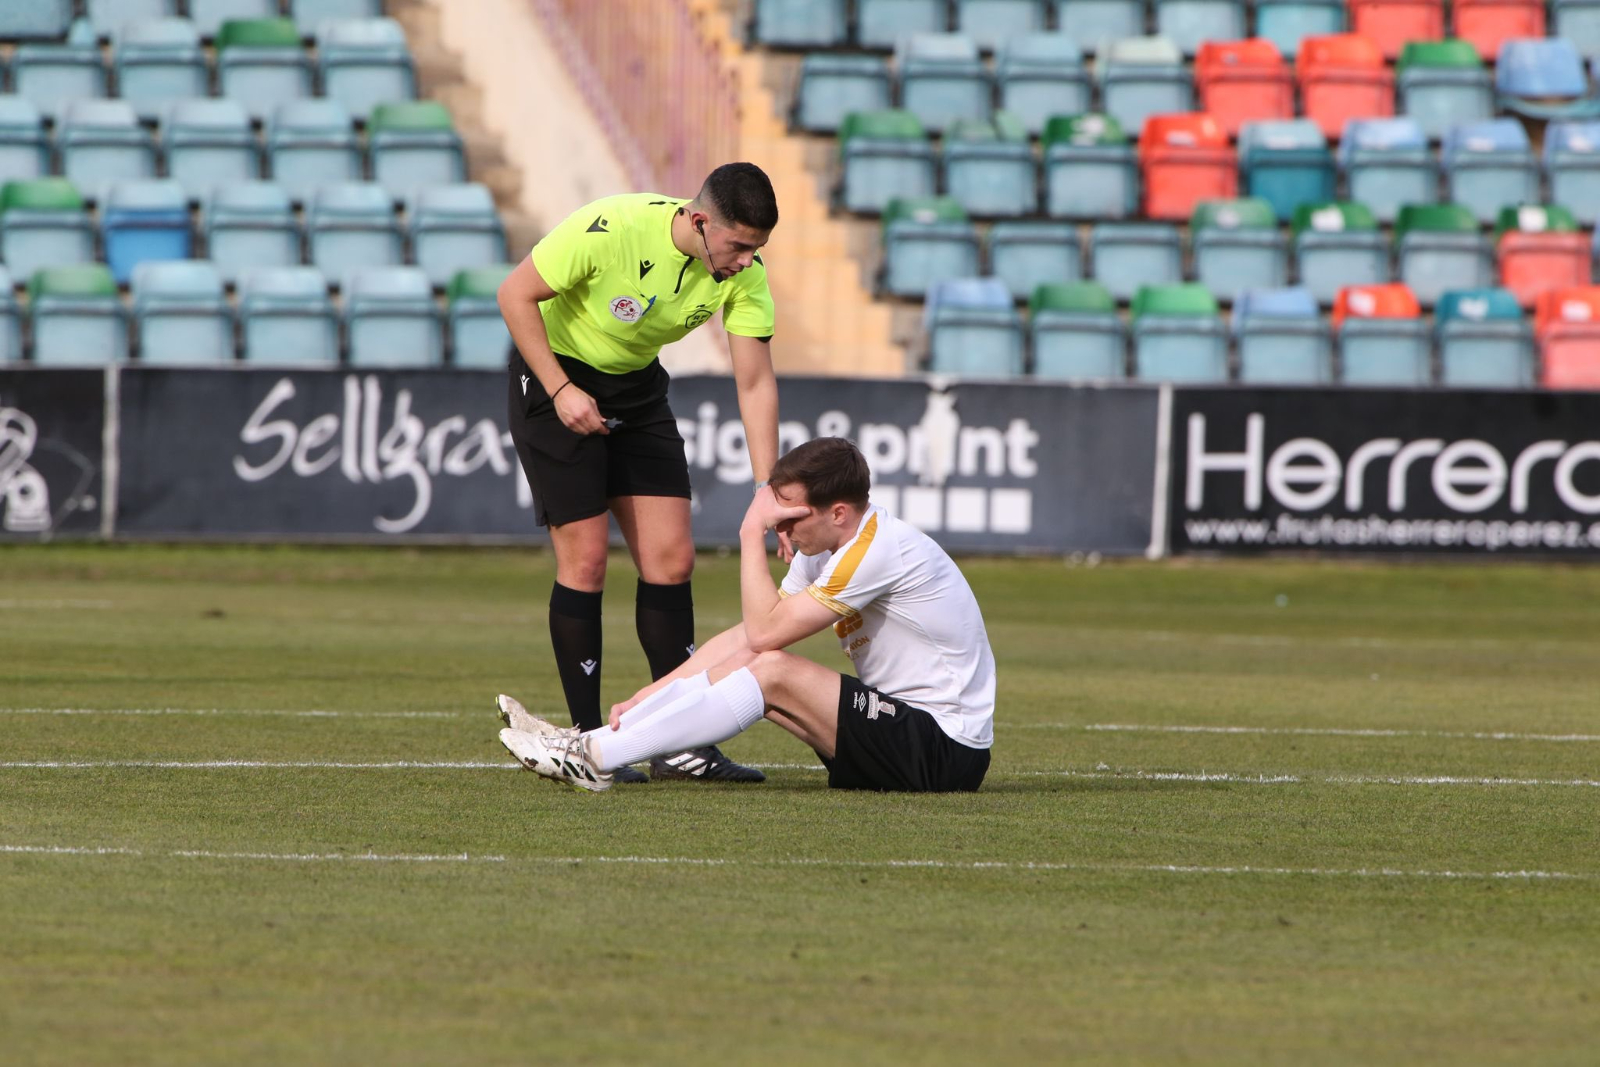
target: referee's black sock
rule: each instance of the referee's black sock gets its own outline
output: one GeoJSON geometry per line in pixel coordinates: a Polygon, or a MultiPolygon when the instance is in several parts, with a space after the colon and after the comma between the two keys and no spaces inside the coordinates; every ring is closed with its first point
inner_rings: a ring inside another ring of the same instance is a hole
{"type": "Polygon", "coordinates": [[[653,584],[640,579],[637,586],[636,603],[636,627],[639,639],[648,661],[653,680],[658,679],[674,670],[692,655],[694,648],[694,613],[690,582],[670,585],[653,584]]]}
{"type": "Polygon", "coordinates": [[[600,668],[602,648],[602,593],[579,591],[554,583],[549,606],[549,629],[560,678],[573,724],[585,730],[598,729],[602,724],[600,705],[600,668]]]}

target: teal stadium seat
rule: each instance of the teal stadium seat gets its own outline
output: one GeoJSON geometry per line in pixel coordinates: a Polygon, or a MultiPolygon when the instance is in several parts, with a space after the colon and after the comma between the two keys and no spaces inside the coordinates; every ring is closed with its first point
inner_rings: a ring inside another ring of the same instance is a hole
{"type": "Polygon", "coordinates": [[[222,278],[212,263],[201,260],[145,262],[134,269],[131,283],[132,301],[139,361],[146,364],[175,365],[205,365],[234,361],[233,316],[223,290],[222,278]]]}
{"type": "Polygon", "coordinates": [[[1435,154],[1429,149],[1426,136],[1411,118],[1354,119],[1347,123],[1338,151],[1339,166],[1345,177],[1350,199],[1367,205],[1381,222],[1391,223],[1395,220],[1402,205],[1437,203],[1439,198],[1439,172],[1435,154]]]}
{"type": "Polygon", "coordinates": [[[189,20],[174,18],[158,18],[132,22],[122,28],[115,44],[114,59],[119,96],[133,105],[142,120],[155,121],[173,101],[207,96],[209,88],[209,74],[198,31],[189,20]]]}
{"type": "Polygon", "coordinates": [[[506,235],[490,191],[478,182],[426,187],[418,192],[410,210],[411,243],[414,262],[424,270],[435,287],[442,289],[462,270],[502,263],[506,257],[506,235]]]}
{"type": "Polygon", "coordinates": [[[86,263],[39,268],[31,273],[28,287],[32,340],[33,362],[38,365],[99,365],[125,362],[129,350],[126,315],[117,293],[117,284],[104,264],[86,263]]]}
{"type": "Polygon", "coordinates": [[[385,17],[324,22],[316,35],[323,96],[342,102],[358,120],[365,122],[377,104],[413,99],[416,95],[416,79],[413,62],[403,29],[397,21],[385,17]]]}
{"type": "Polygon", "coordinates": [[[901,107],[914,114],[929,132],[942,132],[954,122],[962,120],[987,120],[991,115],[993,92],[989,72],[980,59],[977,45],[971,38],[958,34],[912,34],[901,41],[896,54],[900,86],[901,107]]]}
{"type": "Polygon", "coordinates": [[[448,285],[448,324],[452,364],[458,367],[478,367],[502,370],[514,354],[514,346],[499,307],[497,297],[498,288],[513,268],[513,264],[498,264],[458,272],[448,285]]]}
{"type": "Polygon", "coordinates": [[[1514,294],[1502,287],[1473,290],[1454,290],[1442,294],[1435,310],[1436,331],[1440,360],[1440,384],[1452,387],[1487,388],[1533,388],[1537,383],[1537,360],[1532,331],[1514,294]]]}
{"type": "Polygon", "coordinates": [[[1038,178],[1037,165],[1025,131],[1018,121],[1001,111],[992,121],[957,121],[947,131],[944,144],[945,187],[948,195],[960,203],[969,215],[984,217],[1012,217],[1036,214],[1038,210],[1038,178]]]}
{"type": "Polygon", "coordinates": [[[1110,293],[1096,281],[1040,285],[1030,297],[1029,326],[1035,378],[1056,380],[1113,380],[1126,378],[1126,332],[1110,293]]]}
{"type": "Polygon", "coordinates": [[[856,0],[856,40],[864,49],[893,50],[904,37],[918,33],[943,33],[949,29],[946,0],[856,0]]]}
{"type": "Polygon", "coordinates": [[[383,0],[288,0],[288,13],[303,37],[313,38],[323,22],[334,20],[378,18],[384,16],[383,0]]]}
{"type": "Polygon", "coordinates": [[[42,114],[33,102],[21,96],[0,96],[0,182],[33,179],[45,176],[50,171],[50,146],[44,130],[42,114]]]}
{"type": "Polygon", "coordinates": [[[881,213],[892,199],[933,196],[936,188],[935,156],[923,127],[914,114],[901,110],[854,113],[847,116],[839,132],[841,171],[839,197],[841,205],[848,212],[874,214],[881,213]]]}
{"type": "Polygon", "coordinates": [[[21,361],[25,355],[22,337],[20,312],[14,294],[14,283],[10,272],[0,263],[0,366],[21,361]]]}
{"type": "Polygon", "coordinates": [[[338,318],[328,295],[327,279],[313,267],[255,267],[244,272],[239,283],[239,308],[241,353],[246,364],[324,366],[337,364],[340,356],[338,318]]]}
{"type": "Polygon", "coordinates": [[[17,277],[31,278],[40,269],[60,265],[91,263],[95,258],[95,240],[93,224],[76,187],[63,177],[7,181],[0,189],[0,258],[17,277]]]}
{"type": "Polygon", "coordinates": [[[72,0],[0,0],[0,38],[20,40],[50,40],[59,38],[66,34],[73,18],[74,6],[72,0]]]}
{"type": "Polygon", "coordinates": [[[150,178],[156,174],[156,152],[153,140],[143,127],[133,107],[121,99],[74,100],[65,106],[57,134],[57,144],[64,176],[97,199],[106,184],[115,181],[150,178]]]}
{"type": "Polygon", "coordinates": [[[352,271],[368,267],[398,266],[404,262],[402,236],[388,192],[375,183],[353,182],[320,187],[314,195],[307,213],[308,260],[337,284],[352,271]]]}
{"type": "Polygon", "coordinates": [[[1232,324],[1238,352],[1240,382],[1251,384],[1329,385],[1333,380],[1332,338],[1327,324],[1320,316],[1318,303],[1309,290],[1300,287],[1244,291],[1234,302],[1232,324]]]}
{"type": "Polygon", "coordinates": [[[1210,293],[1198,284],[1144,285],[1135,295],[1132,306],[1132,339],[1134,376],[1142,380],[1210,384],[1227,382],[1228,333],[1210,293]]]}
{"type": "Polygon", "coordinates": [[[883,267],[882,272],[882,290],[893,296],[922,298],[932,286],[942,281],[976,276],[979,272],[979,244],[977,232],[959,205],[949,197],[894,199],[886,208],[882,220],[883,267]]]}
{"type": "Polygon", "coordinates": [[[975,40],[983,51],[998,51],[1002,43],[1009,38],[1040,33],[1046,28],[1046,0],[955,0],[955,30],[975,40]]]}
{"type": "Polygon", "coordinates": [[[1047,214],[1055,218],[1122,219],[1135,215],[1139,194],[1139,173],[1135,152],[1120,124],[1111,116],[1096,114],[1050,118],[1043,135],[1045,200],[1047,214]]]}
{"type": "Polygon", "coordinates": [[[430,283],[425,273],[414,267],[369,267],[352,272],[345,283],[345,315],[349,362],[353,366],[430,367],[443,363],[443,334],[430,283]]]}
{"type": "Polygon", "coordinates": [[[244,273],[254,268],[292,267],[301,263],[302,235],[287,192],[277,183],[250,181],[219,187],[205,212],[205,229],[208,253],[227,284],[237,284],[244,273]]]}
{"type": "Polygon", "coordinates": [[[27,43],[18,46],[12,57],[11,70],[12,92],[30,100],[51,120],[57,119],[66,103],[76,100],[105,97],[109,92],[109,79],[94,32],[87,22],[75,22],[65,42],[49,44],[27,43]]]}
{"type": "Polygon", "coordinates": [[[276,18],[280,12],[277,0],[186,0],[189,16],[205,38],[212,38],[220,36],[225,22],[229,20],[259,20],[276,18]]]}
{"type": "Polygon", "coordinates": [[[1153,0],[1157,33],[1174,41],[1185,56],[1194,56],[1202,43],[1209,40],[1228,41],[1239,40],[1247,37],[1245,0],[1153,0]]]}
{"type": "Polygon", "coordinates": [[[1102,284],[1118,299],[1129,300],[1144,286],[1181,283],[1183,261],[1180,235],[1176,224],[1150,222],[1101,222],[1092,226],[1089,247],[1090,276],[1102,284]]]}
{"type": "Polygon", "coordinates": [[[368,121],[372,179],[386,189],[398,201],[409,201],[422,187],[463,182],[467,177],[465,153],[461,138],[455,129],[449,111],[440,103],[429,100],[386,103],[376,105],[368,121]]]}
{"type": "Polygon", "coordinates": [[[1339,290],[1348,285],[1376,285],[1390,280],[1390,246],[1379,229],[1375,216],[1365,205],[1349,202],[1301,204],[1296,211],[1292,225],[1294,255],[1298,284],[1310,290],[1320,304],[1332,304],[1339,290]]]}
{"type": "Polygon", "coordinates": [[[190,200],[206,204],[217,190],[260,180],[262,161],[260,145],[252,129],[249,113],[238,101],[218,98],[178,101],[166,110],[161,137],[169,176],[181,184],[190,200]]]}
{"type": "Polygon", "coordinates": [[[1190,220],[1190,229],[1195,277],[1218,299],[1230,301],[1243,289],[1276,289],[1285,285],[1287,277],[1287,247],[1270,204],[1262,199],[1204,200],[1197,204],[1190,220]]]}
{"type": "Polygon", "coordinates": [[[892,105],[891,76],[888,62],[880,56],[838,55],[827,53],[812,53],[802,59],[792,120],[797,128],[816,133],[835,133],[850,112],[868,112],[884,110],[892,105]]]}
{"type": "Polygon", "coordinates": [[[1291,61],[1298,55],[1301,41],[1306,37],[1331,35],[1344,32],[1347,24],[1347,9],[1345,0],[1255,0],[1255,36],[1271,41],[1285,58],[1291,61]]]}
{"type": "MultiPolygon", "coordinates": [[[[255,119],[264,120],[282,103],[313,96],[313,75],[311,66],[294,23],[288,19],[266,18],[239,20],[229,18],[216,33],[217,57],[217,79],[220,95],[239,100],[248,108],[255,119]]],[[[205,21],[196,14],[195,19],[203,34],[207,32],[205,21]]]]}
{"type": "Polygon", "coordinates": [[[1080,44],[1067,34],[1038,33],[1010,38],[1002,42],[996,61],[996,78],[1001,109],[1015,116],[1032,137],[1041,134],[1050,118],[1056,115],[1077,115],[1091,111],[1091,82],[1082,62],[1080,44]]]}
{"type": "Polygon", "coordinates": [[[1055,0],[1056,24],[1060,31],[1075,40],[1088,45],[1096,45],[1101,41],[1141,36],[1145,32],[1146,16],[1144,0],[1055,0]]]}
{"type": "Polygon", "coordinates": [[[1245,123],[1239,137],[1239,156],[1243,191],[1246,195],[1267,199],[1280,220],[1292,219],[1300,204],[1332,201],[1335,196],[1337,173],[1321,129],[1310,118],[1245,123]]]}
{"type": "Polygon", "coordinates": [[[266,129],[266,142],[272,180],[283,186],[296,203],[308,202],[318,187],[325,185],[361,180],[362,160],[350,112],[336,100],[289,100],[277,106],[266,129]]]}
{"type": "Polygon", "coordinates": [[[101,235],[105,261],[119,284],[128,284],[137,264],[154,260],[179,260],[192,258],[193,244],[187,198],[181,185],[169,179],[122,180],[110,184],[100,206],[101,235]]]}
{"type": "Polygon", "coordinates": [[[1102,94],[1102,109],[1130,133],[1138,133],[1148,115],[1182,113],[1193,111],[1193,82],[1183,63],[1182,52],[1171,39],[1161,36],[1125,38],[1106,42],[1097,53],[1095,67],[1102,94]]]}
{"type": "Polygon", "coordinates": [[[180,13],[178,0],[86,0],[84,17],[100,39],[118,43],[125,35],[125,30],[151,21],[178,18],[180,13]]]}
{"type": "Polygon", "coordinates": [[[1553,22],[1549,36],[1569,40],[1581,55],[1592,56],[1600,55],[1600,0],[1552,0],[1551,11],[1553,22]]]}
{"type": "Polygon", "coordinates": [[[994,378],[1021,375],[1024,365],[1024,344],[1023,323],[1003,282],[994,278],[950,279],[931,287],[924,313],[924,328],[928,338],[928,368],[931,372],[994,378]]]}
{"type": "Polygon", "coordinates": [[[756,0],[753,21],[753,37],[761,45],[788,48],[831,47],[846,44],[849,34],[846,0],[756,0]]]}
{"type": "Polygon", "coordinates": [[[1593,226],[1600,221],[1600,120],[1553,122],[1546,128],[1543,145],[1543,160],[1552,202],[1571,206],[1574,215],[1584,226],[1593,226]]]}
{"type": "Polygon", "coordinates": [[[988,243],[991,273],[1002,281],[1016,300],[1027,300],[1041,285],[1079,281],[1082,274],[1082,253],[1077,227],[1066,223],[1023,221],[996,222],[990,229],[988,243]]]}

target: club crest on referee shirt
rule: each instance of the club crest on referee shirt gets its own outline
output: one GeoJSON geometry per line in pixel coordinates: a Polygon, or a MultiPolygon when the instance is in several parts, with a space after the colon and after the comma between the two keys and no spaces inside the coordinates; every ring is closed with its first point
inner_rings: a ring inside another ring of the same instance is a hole
{"type": "Polygon", "coordinates": [[[610,302],[610,310],[612,315],[620,321],[627,323],[637,322],[645,312],[645,306],[632,296],[623,295],[613,298],[610,302]]]}

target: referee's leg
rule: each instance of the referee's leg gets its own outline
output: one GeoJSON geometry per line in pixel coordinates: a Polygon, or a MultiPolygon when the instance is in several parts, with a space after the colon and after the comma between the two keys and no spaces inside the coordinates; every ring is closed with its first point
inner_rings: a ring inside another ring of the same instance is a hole
{"type": "Polygon", "coordinates": [[[586,730],[598,728],[602,720],[600,703],[602,647],[601,601],[605,578],[609,516],[604,514],[548,527],[556,560],[556,578],[549,605],[549,626],[551,642],[568,708],[574,725],[586,730]]]}

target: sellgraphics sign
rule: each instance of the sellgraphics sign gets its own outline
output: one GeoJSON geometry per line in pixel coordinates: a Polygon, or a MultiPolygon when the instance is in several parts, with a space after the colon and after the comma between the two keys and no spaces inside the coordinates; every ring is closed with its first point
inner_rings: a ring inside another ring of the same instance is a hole
{"type": "Polygon", "coordinates": [[[19,369],[0,371],[0,541],[41,540],[60,534],[92,534],[101,531],[104,440],[105,372],[93,370],[19,369]]]}

